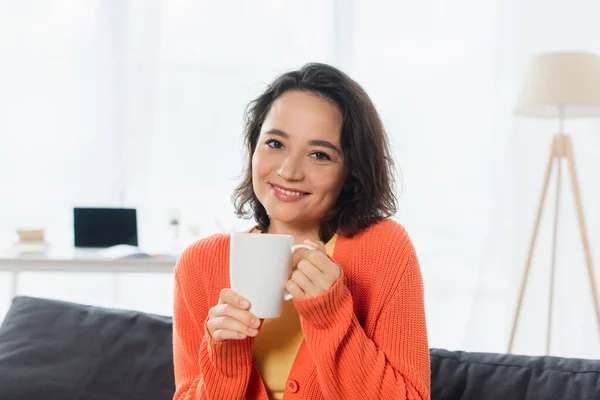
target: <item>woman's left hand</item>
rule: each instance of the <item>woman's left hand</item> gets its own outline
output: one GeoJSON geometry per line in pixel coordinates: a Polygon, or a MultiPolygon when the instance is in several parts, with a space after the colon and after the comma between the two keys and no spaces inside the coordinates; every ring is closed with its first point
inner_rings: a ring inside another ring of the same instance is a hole
{"type": "Polygon", "coordinates": [[[315,248],[317,250],[308,250],[298,264],[287,283],[286,287],[289,293],[296,299],[305,299],[318,296],[329,290],[341,275],[341,270],[327,255],[323,242],[314,242],[307,240],[304,243],[315,248]]]}

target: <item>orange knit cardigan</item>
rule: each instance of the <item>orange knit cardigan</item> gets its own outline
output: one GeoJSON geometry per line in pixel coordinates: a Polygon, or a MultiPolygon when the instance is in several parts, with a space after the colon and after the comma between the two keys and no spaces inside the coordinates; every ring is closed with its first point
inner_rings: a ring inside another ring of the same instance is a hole
{"type": "MultiPolygon", "coordinates": [[[[349,238],[342,235],[338,237],[332,259],[342,268],[342,276],[329,291],[317,297],[303,300],[294,300],[301,322],[304,338],[290,372],[283,399],[430,399],[430,366],[424,307],[422,277],[414,248],[404,228],[392,220],[386,219],[349,238]]],[[[206,329],[208,310],[217,303],[221,289],[229,287],[229,235],[217,234],[194,243],[185,250],[176,265],[173,331],[174,361],[176,387],[175,400],[183,399],[230,400],[252,399],[268,400],[267,393],[253,359],[253,338],[236,341],[214,342],[206,329]]]]}

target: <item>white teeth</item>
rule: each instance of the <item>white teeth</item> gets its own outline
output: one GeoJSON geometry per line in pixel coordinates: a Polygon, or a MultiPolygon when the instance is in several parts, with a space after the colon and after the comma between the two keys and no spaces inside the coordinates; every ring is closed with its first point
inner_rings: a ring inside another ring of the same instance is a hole
{"type": "Polygon", "coordinates": [[[275,189],[287,195],[294,196],[301,196],[304,194],[301,192],[293,192],[279,188],[274,186],[275,189]]]}

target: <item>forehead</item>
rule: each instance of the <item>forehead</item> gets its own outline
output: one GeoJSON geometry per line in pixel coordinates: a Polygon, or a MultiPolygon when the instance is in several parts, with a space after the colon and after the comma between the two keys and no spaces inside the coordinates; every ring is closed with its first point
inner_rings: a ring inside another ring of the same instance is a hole
{"type": "Polygon", "coordinates": [[[278,129],[284,131],[291,137],[304,137],[307,139],[326,139],[339,143],[343,119],[340,110],[333,102],[311,93],[296,91],[288,91],[277,98],[273,103],[264,121],[261,131],[264,132],[270,129],[278,129]]]}

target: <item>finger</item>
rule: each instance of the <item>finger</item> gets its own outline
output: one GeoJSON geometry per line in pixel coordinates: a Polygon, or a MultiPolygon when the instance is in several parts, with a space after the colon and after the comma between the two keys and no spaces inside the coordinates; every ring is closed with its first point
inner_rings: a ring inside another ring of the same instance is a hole
{"type": "Polygon", "coordinates": [[[324,291],[331,286],[328,281],[327,276],[318,268],[314,265],[307,259],[304,259],[299,262],[298,266],[298,270],[304,274],[313,284],[317,286],[324,291]]]}
{"type": "Polygon", "coordinates": [[[306,244],[313,247],[320,252],[327,254],[326,253],[326,249],[325,244],[321,241],[317,241],[317,242],[306,239],[304,242],[306,244]]]}
{"type": "Polygon", "coordinates": [[[220,330],[233,331],[243,335],[254,336],[258,333],[257,329],[250,327],[243,323],[230,317],[226,316],[220,316],[222,317],[212,318],[207,321],[207,327],[210,333],[211,331],[214,338],[214,333],[220,330]]]}
{"type": "Polygon", "coordinates": [[[314,297],[318,294],[316,285],[302,272],[300,270],[296,270],[292,275],[291,280],[293,282],[304,292],[306,296],[310,297],[314,297]]]}
{"type": "Polygon", "coordinates": [[[324,253],[315,251],[311,251],[306,255],[305,260],[307,260],[316,267],[321,270],[325,277],[325,279],[329,284],[325,287],[330,287],[332,283],[339,279],[341,275],[341,270],[339,266],[335,263],[324,253]]]}
{"type": "Polygon", "coordinates": [[[307,297],[303,290],[293,281],[291,279],[287,281],[286,287],[287,291],[296,299],[304,299],[307,297]]]}
{"type": "Polygon", "coordinates": [[[327,254],[326,246],[324,242],[322,241],[318,241],[318,249],[322,251],[325,254],[327,254]]]}
{"type": "Polygon", "coordinates": [[[292,262],[293,270],[297,268],[299,261],[303,259],[308,251],[310,250],[302,248],[301,248],[294,252],[294,253],[292,257],[292,262]]]}
{"type": "Polygon", "coordinates": [[[242,340],[244,339],[248,336],[246,335],[238,332],[221,329],[219,329],[211,334],[211,336],[215,342],[220,342],[228,340],[242,340]]]}
{"type": "Polygon", "coordinates": [[[209,318],[216,318],[226,316],[238,321],[248,326],[254,328],[258,328],[260,325],[260,319],[250,312],[236,307],[228,304],[219,304],[209,310],[209,318]]]}
{"type": "Polygon", "coordinates": [[[244,309],[248,309],[250,307],[250,303],[247,299],[243,297],[233,290],[228,288],[226,288],[221,290],[219,298],[219,304],[229,304],[236,307],[244,309]]]}
{"type": "Polygon", "coordinates": [[[316,267],[321,271],[325,272],[329,269],[328,266],[333,263],[326,254],[320,251],[310,251],[306,253],[304,258],[312,263],[316,267]]]}

